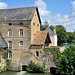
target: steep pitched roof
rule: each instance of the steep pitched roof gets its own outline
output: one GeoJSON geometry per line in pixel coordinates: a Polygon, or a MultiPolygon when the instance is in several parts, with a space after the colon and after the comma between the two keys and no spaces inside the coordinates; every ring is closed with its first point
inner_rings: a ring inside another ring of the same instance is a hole
{"type": "Polygon", "coordinates": [[[41,22],[39,13],[38,8],[37,6],[32,6],[34,7],[26,7],[16,8],[4,9],[0,9],[0,21],[5,22],[15,21],[19,21],[23,20],[21,21],[26,20],[32,20],[32,19],[34,15],[36,9],[38,14],[39,20],[41,22]],[[6,20],[3,19],[6,18],[6,20]]]}
{"type": "Polygon", "coordinates": [[[0,48],[6,48],[7,46],[6,42],[5,41],[2,37],[1,32],[0,34],[0,48]]]}
{"type": "MultiPolygon", "coordinates": [[[[48,35],[49,35],[47,31],[37,31],[32,42],[32,45],[43,45],[45,43],[47,36],[48,35]]],[[[50,40],[50,42],[51,42],[51,41],[50,40]]]]}
{"type": "Polygon", "coordinates": [[[49,35],[53,36],[54,34],[52,30],[48,27],[47,27],[45,31],[48,31],[49,33],[49,35]]]}

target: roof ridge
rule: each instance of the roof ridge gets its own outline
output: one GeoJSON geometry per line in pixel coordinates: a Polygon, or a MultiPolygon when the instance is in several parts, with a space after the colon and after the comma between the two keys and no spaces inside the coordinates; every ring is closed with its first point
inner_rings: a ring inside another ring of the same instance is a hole
{"type": "Polygon", "coordinates": [[[29,8],[36,7],[37,8],[39,6],[31,6],[27,7],[22,7],[12,8],[0,9],[1,10],[5,10],[16,9],[25,8],[29,8]]]}

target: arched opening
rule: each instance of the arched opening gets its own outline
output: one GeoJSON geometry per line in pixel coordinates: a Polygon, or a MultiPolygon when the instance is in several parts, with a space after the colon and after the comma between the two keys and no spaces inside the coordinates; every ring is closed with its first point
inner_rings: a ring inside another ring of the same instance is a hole
{"type": "Polygon", "coordinates": [[[20,37],[23,37],[23,29],[20,29],[19,34],[20,37]]]}
{"type": "Polygon", "coordinates": [[[8,37],[12,37],[12,30],[10,28],[8,31],[8,37]]]}
{"type": "Polygon", "coordinates": [[[50,67],[50,73],[55,75],[56,73],[56,71],[57,67],[50,67]]]}
{"type": "Polygon", "coordinates": [[[12,48],[12,42],[10,40],[8,43],[8,49],[11,50],[12,48]]]}
{"type": "Polygon", "coordinates": [[[22,71],[26,71],[27,66],[26,65],[22,65],[22,71]]]}

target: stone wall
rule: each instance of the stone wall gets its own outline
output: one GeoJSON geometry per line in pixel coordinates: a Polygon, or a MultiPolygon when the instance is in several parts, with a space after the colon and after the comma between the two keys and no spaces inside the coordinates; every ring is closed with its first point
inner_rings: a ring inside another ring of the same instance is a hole
{"type": "Polygon", "coordinates": [[[1,69],[5,68],[3,67],[6,66],[6,60],[4,60],[1,56],[0,58],[0,62],[1,60],[0,65],[0,69],[1,69]]]}
{"type": "Polygon", "coordinates": [[[15,22],[13,23],[11,21],[12,25],[10,26],[9,23],[2,23],[2,24],[0,24],[0,32],[2,34],[2,36],[7,44],[8,45],[8,43],[10,41],[12,42],[12,50],[21,50],[22,49],[23,50],[29,49],[31,43],[31,26],[30,26],[30,22],[28,22],[28,24],[27,24],[27,21],[26,22],[25,21],[23,26],[20,26],[20,22],[15,22]],[[23,29],[23,37],[21,37],[19,36],[19,31],[20,29],[23,29]],[[12,30],[12,37],[10,37],[8,36],[8,32],[10,28],[12,30]],[[19,46],[19,43],[20,41],[23,41],[23,46],[21,47],[19,46]],[[26,24],[27,24],[27,25],[26,24]],[[29,24],[29,25],[28,24],[29,24]]]}
{"type": "Polygon", "coordinates": [[[11,70],[16,71],[21,71],[22,70],[22,66],[25,65],[27,66],[29,61],[31,60],[36,63],[42,65],[46,64],[45,65],[45,70],[46,72],[50,72],[50,67],[56,67],[54,61],[53,60],[53,56],[51,52],[44,52],[44,51],[40,49],[41,50],[35,49],[36,50],[27,51],[29,50],[25,51],[13,52],[14,54],[14,56],[11,62],[11,67],[12,65],[11,70]],[[39,51],[39,56],[36,56],[35,52],[36,54],[36,51],[39,51]],[[16,55],[16,59],[15,57],[16,55]]]}

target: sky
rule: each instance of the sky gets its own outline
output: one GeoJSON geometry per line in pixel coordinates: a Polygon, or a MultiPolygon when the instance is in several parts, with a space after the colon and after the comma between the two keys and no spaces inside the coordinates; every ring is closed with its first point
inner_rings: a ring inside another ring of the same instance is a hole
{"type": "Polygon", "coordinates": [[[53,26],[59,25],[63,25],[66,29],[67,32],[74,32],[75,28],[75,0],[0,0],[0,9],[12,8],[21,7],[36,6],[38,6],[39,11],[42,23],[45,23],[43,22],[48,21],[49,25],[55,25],[53,26]]]}

